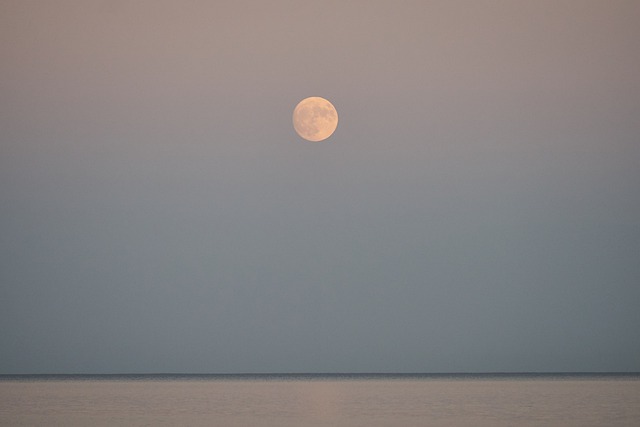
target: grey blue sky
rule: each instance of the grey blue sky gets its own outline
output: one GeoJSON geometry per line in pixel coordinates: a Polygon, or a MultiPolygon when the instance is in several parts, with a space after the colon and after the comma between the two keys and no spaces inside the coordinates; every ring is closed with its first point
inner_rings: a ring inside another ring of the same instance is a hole
{"type": "Polygon", "coordinates": [[[3,0],[0,9],[0,373],[305,372],[640,371],[640,1],[545,0],[533,1],[53,1],[3,0]],[[321,96],[333,102],[341,118],[335,134],[323,143],[308,143],[297,136],[290,120],[294,106],[307,96],[321,96]]]}

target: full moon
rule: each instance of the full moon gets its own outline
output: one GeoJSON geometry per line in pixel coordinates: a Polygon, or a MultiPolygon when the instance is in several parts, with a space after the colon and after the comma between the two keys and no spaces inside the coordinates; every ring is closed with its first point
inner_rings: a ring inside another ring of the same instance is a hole
{"type": "Polygon", "coordinates": [[[295,108],[293,114],[293,125],[299,136],[309,141],[316,142],[321,141],[332,135],[336,128],[338,123],[338,115],[336,110],[332,104],[326,99],[319,97],[309,97],[302,100],[295,108]]]}

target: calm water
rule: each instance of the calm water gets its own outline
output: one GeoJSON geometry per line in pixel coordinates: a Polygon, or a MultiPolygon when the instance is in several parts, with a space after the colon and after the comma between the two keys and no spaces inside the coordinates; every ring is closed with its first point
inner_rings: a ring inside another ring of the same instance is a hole
{"type": "Polygon", "coordinates": [[[565,376],[535,375],[462,376],[314,375],[266,376],[164,376],[0,377],[0,426],[280,426],[476,426],[640,426],[640,376],[581,375],[565,376]]]}

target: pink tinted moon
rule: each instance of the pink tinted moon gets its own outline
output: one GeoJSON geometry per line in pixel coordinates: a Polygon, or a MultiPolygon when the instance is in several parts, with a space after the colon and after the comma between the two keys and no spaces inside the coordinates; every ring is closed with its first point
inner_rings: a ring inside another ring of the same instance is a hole
{"type": "Polygon", "coordinates": [[[338,121],[338,115],[334,106],[326,99],[319,97],[309,97],[302,100],[295,108],[293,114],[293,126],[299,136],[309,141],[316,142],[324,140],[332,135],[337,127],[338,121]]]}

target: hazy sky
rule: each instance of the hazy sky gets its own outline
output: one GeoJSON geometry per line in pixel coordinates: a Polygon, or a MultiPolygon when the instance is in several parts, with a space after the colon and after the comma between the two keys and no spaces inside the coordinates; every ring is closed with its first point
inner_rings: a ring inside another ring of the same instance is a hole
{"type": "Polygon", "coordinates": [[[2,1],[0,10],[0,373],[264,372],[640,371],[640,2],[636,1],[256,1],[2,1]],[[323,143],[306,142],[294,133],[291,115],[296,103],[308,96],[324,96],[336,106],[341,120],[334,135],[323,143]]]}

